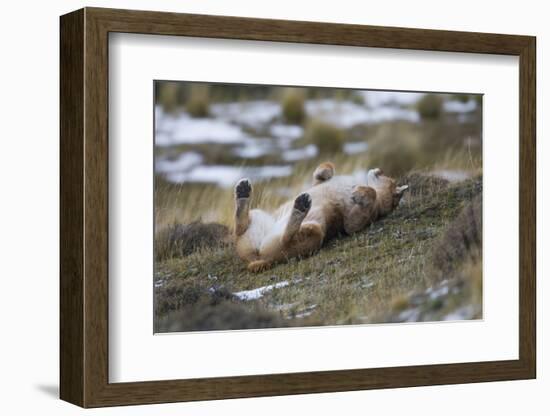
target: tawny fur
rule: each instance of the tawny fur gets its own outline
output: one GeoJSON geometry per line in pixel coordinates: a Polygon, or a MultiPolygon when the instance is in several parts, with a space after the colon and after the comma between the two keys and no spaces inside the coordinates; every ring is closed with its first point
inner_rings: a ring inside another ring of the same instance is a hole
{"type": "Polygon", "coordinates": [[[239,257],[248,262],[248,269],[254,273],[267,269],[275,263],[285,261],[293,257],[307,256],[319,249],[326,240],[343,233],[352,234],[365,228],[378,218],[391,212],[398,204],[407,186],[398,187],[393,179],[383,175],[381,169],[371,169],[362,183],[352,176],[335,176],[335,167],[331,162],[327,162],[318,166],[313,175],[313,186],[290,202],[284,204],[272,213],[257,209],[250,209],[250,199],[252,188],[248,179],[241,179],[235,188],[236,207],[235,220],[236,248],[239,257]]]}

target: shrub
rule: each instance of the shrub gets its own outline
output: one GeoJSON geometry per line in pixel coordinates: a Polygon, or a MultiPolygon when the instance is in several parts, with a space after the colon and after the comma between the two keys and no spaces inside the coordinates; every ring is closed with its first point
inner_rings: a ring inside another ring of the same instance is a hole
{"type": "Polygon", "coordinates": [[[208,223],[194,222],[186,225],[180,224],[175,224],[166,228],[158,233],[155,239],[155,256],[158,261],[170,258],[186,256],[198,250],[205,248],[215,248],[229,243],[230,239],[230,232],[228,227],[224,225],[216,223],[208,223]]]}
{"type": "Polygon", "coordinates": [[[157,84],[158,86],[158,103],[163,106],[164,111],[169,112],[173,112],[177,107],[179,103],[178,101],[179,91],[178,84],[173,82],[162,82],[157,84]]]}
{"type": "Polygon", "coordinates": [[[192,84],[189,91],[189,94],[186,105],[186,111],[193,117],[207,117],[209,114],[209,89],[207,85],[197,84],[192,84]]]}
{"type": "Polygon", "coordinates": [[[456,219],[451,223],[434,249],[434,266],[444,275],[451,273],[469,263],[474,264],[479,263],[482,255],[482,210],[481,197],[477,196],[473,201],[466,205],[456,219]]]}
{"type": "Polygon", "coordinates": [[[454,94],[450,97],[454,100],[464,103],[468,102],[470,99],[471,95],[467,94],[457,93],[458,94],[454,94]]]}
{"type": "Polygon", "coordinates": [[[409,172],[418,166],[424,158],[421,145],[421,135],[410,128],[404,127],[399,124],[387,124],[380,127],[373,137],[368,141],[369,145],[367,153],[367,167],[372,168],[380,167],[387,174],[391,176],[400,176],[409,172]]]}
{"type": "Polygon", "coordinates": [[[408,195],[411,197],[418,197],[422,202],[422,199],[427,198],[432,199],[434,194],[438,194],[448,187],[450,181],[436,176],[423,174],[418,172],[414,172],[406,175],[406,176],[399,178],[398,183],[409,184],[408,195]]]}
{"type": "Polygon", "coordinates": [[[440,95],[432,94],[427,94],[420,99],[417,104],[417,109],[421,118],[424,119],[435,119],[439,118],[442,112],[442,99],[440,95]]]}
{"type": "Polygon", "coordinates": [[[212,287],[195,285],[191,286],[182,286],[180,282],[169,282],[155,289],[155,332],[174,332],[206,330],[251,329],[290,326],[290,322],[283,320],[280,314],[266,309],[259,305],[247,306],[240,301],[226,287],[212,287]]]}
{"type": "Polygon", "coordinates": [[[199,302],[192,306],[184,308],[168,314],[164,317],[159,319],[156,330],[158,332],[208,331],[215,330],[246,329],[256,329],[263,328],[284,327],[289,326],[290,323],[283,320],[280,315],[262,308],[258,307],[252,310],[239,303],[229,301],[225,301],[214,305],[206,302],[199,302]]]}
{"type": "MultiPolygon", "coordinates": [[[[468,262],[463,266],[462,270],[462,274],[468,287],[470,294],[471,302],[476,305],[481,305],[482,303],[483,284],[482,275],[482,262],[480,257],[474,262],[468,262]]],[[[481,317],[481,311],[479,311],[479,317],[481,317]]]]}
{"type": "Polygon", "coordinates": [[[282,101],[282,109],[283,117],[286,123],[293,124],[302,124],[306,117],[305,104],[305,100],[304,93],[299,90],[295,89],[288,89],[283,96],[282,101]]]}
{"type": "Polygon", "coordinates": [[[351,96],[350,99],[353,103],[359,105],[363,106],[366,104],[366,100],[365,97],[358,92],[354,92],[351,96]]]}
{"type": "Polygon", "coordinates": [[[344,139],[344,132],[335,126],[318,120],[314,120],[307,125],[305,137],[308,142],[316,145],[321,154],[334,154],[342,151],[344,139]]]}

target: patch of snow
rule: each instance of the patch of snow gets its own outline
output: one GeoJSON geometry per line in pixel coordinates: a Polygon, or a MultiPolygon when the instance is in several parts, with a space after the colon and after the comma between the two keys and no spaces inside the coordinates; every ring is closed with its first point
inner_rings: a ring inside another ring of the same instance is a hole
{"type": "Polygon", "coordinates": [[[289,303],[276,305],[272,308],[275,310],[280,311],[287,311],[293,308],[299,304],[296,302],[293,303],[289,303]]]}
{"type": "Polygon", "coordinates": [[[412,122],[417,122],[420,120],[420,116],[416,110],[406,109],[403,108],[386,106],[387,107],[380,107],[376,109],[371,112],[371,116],[370,123],[379,123],[398,120],[402,120],[412,122]]]}
{"type": "Polygon", "coordinates": [[[155,120],[157,123],[164,117],[164,113],[163,109],[161,105],[156,105],[154,109],[154,116],[155,120]]]}
{"type": "Polygon", "coordinates": [[[279,137],[277,138],[276,139],[276,143],[280,150],[281,149],[287,149],[291,148],[292,144],[295,140],[295,139],[287,137],[279,137]]]}
{"type": "Polygon", "coordinates": [[[417,322],[419,319],[420,315],[420,311],[417,307],[413,309],[408,309],[400,313],[398,317],[399,320],[405,322],[417,322]]]}
{"type": "Polygon", "coordinates": [[[272,285],[264,286],[259,288],[243,291],[233,293],[233,295],[239,298],[240,300],[245,301],[257,300],[264,296],[265,294],[270,292],[275,289],[283,288],[289,285],[289,281],[284,281],[272,285]]]}
{"type": "Polygon", "coordinates": [[[158,146],[168,146],[182,144],[199,144],[206,143],[229,144],[236,144],[244,142],[249,136],[243,131],[241,127],[234,125],[224,120],[213,118],[192,118],[186,113],[182,113],[177,116],[165,116],[159,119],[156,124],[155,143],[158,146]]]}
{"type": "Polygon", "coordinates": [[[281,114],[281,107],[279,103],[272,101],[246,101],[248,102],[236,103],[225,103],[215,104],[210,107],[211,114],[220,119],[233,122],[251,127],[258,127],[268,123],[281,114]]]}
{"type": "Polygon", "coordinates": [[[431,289],[426,292],[430,294],[429,295],[430,299],[432,300],[445,296],[449,293],[449,287],[445,285],[446,286],[441,286],[435,289],[431,289]]]}
{"type": "Polygon", "coordinates": [[[250,177],[254,180],[255,178],[262,179],[269,179],[275,177],[284,177],[288,176],[292,174],[292,167],[287,165],[278,166],[274,165],[270,166],[265,166],[258,168],[246,168],[244,172],[250,172],[250,177]]]}
{"type": "Polygon", "coordinates": [[[156,129],[155,134],[154,140],[156,146],[170,146],[172,143],[172,139],[171,134],[166,133],[165,131],[157,130],[156,129]]]}
{"type": "Polygon", "coordinates": [[[469,99],[468,101],[464,102],[456,100],[445,101],[443,104],[444,111],[452,113],[468,113],[476,110],[477,106],[477,102],[473,99],[469,99]]]}
{"type": "Polygon", "coordinates": [[[173,134],[173,139],[178,143],[184,143],[188,144],[193,143],[211,143],[224,144],[241,143],[248,137],[241,128],[223,121],[214,119],[195,119],[191,118],[183,119],[182,117],[177,125],[173,134]]]}
{"type": "Polygon", "coordinates": [[[343,147],[343,151],[347,154],[354,154],[364,152],[366,151],[368,147],[368,143],[366,142],[347,142],[349,143],[345,143],[343,147]]]}
{"type": "Polygon", "coordinates": [[[381,91],[365,90],[360,92],[363,96],[368,107],[373,108],[390,105],[396,105],[407,106],[412,105],[419,101],[426,93],[412,92],[381,91]]]}
{"type": "Polygon", "coordinates": [[[346,129],[358,124],[366,123],[370,121],[370,112],[364,106],[356,104],[350,101],[340,101],[329,99],[320,99],[318,100],[308,100],[306,103],[306,112],[312,117],[321,119],[338,127],[346,129]]]}
{"type": "Polygon", "coordinates": [[[232,151],[237,156],[241,158],[252,159],[267,155],[272,153],[275,151],[272,139],[263,139],[257,138],[253,139],[251,138],[245,141],[245,145],[237,148],[232,151]]]}
{"type": "Polygon", "coordinates": [[[317,304],[313,304],[313,305],[308,306],[294,316],[296,318],[303,318],[311,315],[317,307],[318,306],[317,304]]]}
{"type": "Polygon", "coordinates": [[[237,156],[241,158],[248,159],[253,159],[267,155],[271,153],[272,151],[270,147],[258,146],[245,146],[233,150],[233,153],[237,156]]]}
{"type": "Polygon", "coordinates": [[[414,110],[403,108],[396,106],[378,106],[371,108],[349,101],[341,101],[329,99],[321,99],[319,100],[308,100],[306,103],[306,111],[310,116],[321,119],[340,128],[347,129],[360,124],[377,123],[396,120],[403,120],[416,122],[420,119],[418,113],[414,110]]]}
{"type": "Polygon", "coordinates": [[[286,161],[295,161],[313,158],[318,154],[318,148],[314,145],[310,144],[302,148],[296,149],[287,150],[282,153],[282,159],[286,161]]]}
{"type": "Polygon", "coordinates": [[[362,289],[366,289],[370,288],[374,286],[374,282],[368,282],[364,283],[360,286],[362,289]]]}
{"type": "Polygon", "coordinates": [[[186,171],[202,163],[203,162],[203,158],[201,154],[197,152],[183,152],[177,158],[172,160],[168,159],[157,159],[155,165],[155,170],[160,173],[165,173],[182,171],[186,171]]]}
{"type": "Polygon", "coordinates": [[[283,138],[288,139],[295,140],[303,136],[304,132],[303,127],[294,125],[275,124],[270,127],[269,131],[271,135],[277,138],[283,138]]]}
{"type": "Polygon", "coordinates": [[[287,165],[277,166],[247,167],[243,167],[227,165],[200,165],[186,172],[170,172],[166,174],[166,179],[171,182],[178,183],[190,182],[201,183],[213,183],[226,188],[234,186],[238,180],[244,177],[249,177],[253,182],[272,178],[289,176],[292,172],[292,167],[287,165]]]}
{"type": "Polygon", "coordinates": [[[242,168],[231,166],[207,166],[198,166],[190,171],[186,172],[179,172],[167,173],[166,178],[171,182],[179,183],[190,182],[214,183],[224,187],[229,187],[235,184],[237,180],[244,176],[241,174],[242,168]]]}

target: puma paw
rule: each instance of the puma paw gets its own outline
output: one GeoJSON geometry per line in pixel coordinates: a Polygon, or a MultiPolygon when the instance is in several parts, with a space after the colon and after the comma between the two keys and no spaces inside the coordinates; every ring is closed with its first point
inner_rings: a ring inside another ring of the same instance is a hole
{"type": "Polygon", "coordinates": [[[237,199],[244,198],[249,198],[252,190],[252,188],[251,184],[249,180],[245,178],[246,179],[241,179],[237,184],[235,188],[235,195],[237,199]]]}
{"type": "Polygon", "coordinates": [[[253,261],[248,264],[247,269],[248,271],[254,273],[258,273],[266,270],[270,268],[272,264],[264,260],[255,260],[257,261],[253,261]]]}
{"type": "Polygon", "coordinates": [[[311,201],[311,196],[307,193],[302,193],[295,199],[294,204],[294,208],[299,211],[305,213],[311,208],[312,200],[311,201]]]}

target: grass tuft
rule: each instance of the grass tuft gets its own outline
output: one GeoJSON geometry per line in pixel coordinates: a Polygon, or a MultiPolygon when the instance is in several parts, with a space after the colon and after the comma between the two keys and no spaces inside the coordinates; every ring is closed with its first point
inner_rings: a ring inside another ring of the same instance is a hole
{"type": "Polygon", "coordinates": [[[443,100],[441,95],[435,94],[427,94],[418,101],[417,105],[417,109],[422,119],[437,119],[441,116],[443,100]]]}
{"type": "Polygon", "coordinates": [[[186,103],[186,110],[192,117],[201,118],[207,117],[209,114],[209,89],[208,85],[202,84],[192,84],[189,91],[189,96],[186,103]]]}
{"type": "Polygon", "coordinates": [[[228,244],[231,240],[231,233],[228,227],[224,225],[216,223],[203,223],[196,221],[189,224],[174,224],[163,229],[157,233],[155,240],[155,255],[158,262],[169,258],[178,257],[183,257],[201,249],[213,249],[228,244]]]}
{"type": "Polygon", "coordinates": [[[179,87],[178,83],[172,82],[163,82],[155,84],[158,89],[158,93],[157,102],[161,104],[164,110],[169,113],[175,111],[179,103],[178,99],[179,93],[179,87]]]}
{"type": "Polygon", "coordinates": [[[193,330],[197,331],[227,330],[238,329],[255,329],[290,326],[290,322],[285,322],[279,315],[259,307],[250,310],[242,304],[233,302],[224,302],[219,304],[214,305],[199,303],[192,306],[188,306],[178,311],[172,312],[159,320],[155,332],[181,332],[193,330]]]}
{"type": "Polygon", "coordinates": [[[421,138],[419,134],[404,127],[399,123],[390,123],[382,126],[376,132],[374,136],[370,138],[367,156],[368,166],[376,167],[379,166],[383,167],[384,172],[392,176],[400,176],[418,167],[419,161],[422,159],[421,138]],[[408,133],[403,134],[404,130],[408,133]]]}
{"type": "Polygon", "coordinates": [[[329,155],[341,152],[343,147],[344,139],[344,132],[337,127],[328,123],[318,120],[311,120],[306,127],[305,137],[306,141],[316,145],[321,155],[329,155]]]}
{"type": "Polygon", "coordinates": [[[433,265],[443,274],[447,274],[451,273],[466,262],[476,264],[481,257],[482,243],[482,230],[481,215],[482,211],[481,202],[481,197],[476,197],[473,201],[468,203],[454,221],[448,227],[439,242],[435,245],[433,259],[433,265]]]}
{"type": "Polygon", "coordinates": [[[305,96],[303,91],[299,89],[288,88],[284,93],[282,99],[282,110],[284,121],[289,124],[301,124],[305,121],[306,117],[305,104],[305,96]]]}

